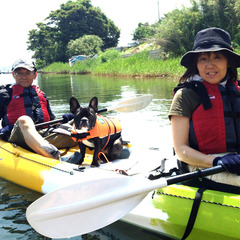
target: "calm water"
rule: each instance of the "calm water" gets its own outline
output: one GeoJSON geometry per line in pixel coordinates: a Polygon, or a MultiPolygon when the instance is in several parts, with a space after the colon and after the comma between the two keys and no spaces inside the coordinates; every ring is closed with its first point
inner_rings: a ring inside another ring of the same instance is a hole
{"type": "MultiPolygon", "coordinates": [[[[168,156],[172,153],[172,146],[170,126],[167,115],[171,103],[172,95],[172,90],[176,83],[168,79],[142,79],[110,78],[87,75],[39,75],[35,83],[47,94],[53,111],[58,119],[64,113],[69,112],[69,100],[71,96],[76,97],[83,106],[87,105],[93,96],[97,96],[99,100],[99,109],[112,106],[120,101],[139,96],[143,94],[153,94],[153,100],[149,106],[143,110],[137,112],[127,113],[123,113],[109,112],[108,115],[114,116],[120,119],[123,127],[123,139],[130,140],[133,145],[133,151],[146,151],[150,149],[159,152],[159,159],[161,159],[160,154],[168,156]]],[[[29,204],[41,196],[37,193],[18,186],[0,178],[0,239],[8,240],[23,239],[49,239],[36,233],[27,222],[25,215],[25,211],[29,204]]],[[[139,229],[119,221],[98,231],[70,239],[113,240],[127,240],[136,239],[153,240],[160,239],[139,229]]],[[[10,73],[0,76],[0,83],[5,84],[13,81],[10,73]]]]}

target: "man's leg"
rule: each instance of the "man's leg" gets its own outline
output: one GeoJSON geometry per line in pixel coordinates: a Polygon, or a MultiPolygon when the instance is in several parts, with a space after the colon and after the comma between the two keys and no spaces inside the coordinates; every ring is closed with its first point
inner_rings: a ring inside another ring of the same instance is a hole
{"type": "MultiPolygon", "coordinates": [[[[34,123],[30,117],[26,116],[21,116],[18,120],[18,125],[20,129],[26,144],[29,147],[35,152],[44,156],[47,157],[59,159],[59,151],[55,147],[45,140],[43,138],[37,131],[35,127],[34,123]]],[[[9,141],[17,143],[13,136],[11,134],[9,141]]]]}

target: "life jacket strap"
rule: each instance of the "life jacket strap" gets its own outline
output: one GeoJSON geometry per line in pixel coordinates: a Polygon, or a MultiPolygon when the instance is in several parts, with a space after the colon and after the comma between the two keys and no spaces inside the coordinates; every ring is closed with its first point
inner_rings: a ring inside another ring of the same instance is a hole
{"type": "Polygon", "coordinates": [[[98,153],[98,160],[100,160],[100,157],[102,154],[105,159],[107,163],[111,163],[110,162],[105,154],[101,151],[98,153]]]}
{"type": "Polygon", "coordinates": [[[86,132],[82,133],[71,133],[71,137],[78,139],[77,140],[86,138],[86,137],[90,135],[90,133],[89,132],[86,132]]]}
{"type": "MultiPolygon", "coordinates": [[[[107,118],[106,118],[104,119],[103,120],[107,123],[108,127],[108,137],[106,143],[102,149],[101,148],[101,152],[105,149],[109,142],[110,138],[111,129],[110,125],[108,121],[109,120],[110,121],[111,121],[116,130],[115,124],[109,119],[107,121],[107,118]]],[[[108,159],[107,161],[109,162],[108,159]]],[[[105,157],[106,159],[106,156],[105,157]]]]}

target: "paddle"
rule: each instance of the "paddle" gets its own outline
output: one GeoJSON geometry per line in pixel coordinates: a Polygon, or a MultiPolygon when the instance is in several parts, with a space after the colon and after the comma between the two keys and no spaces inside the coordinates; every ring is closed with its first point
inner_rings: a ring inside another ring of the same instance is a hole
{"type": "MultiPolygon", "coordinates": [[[[137,111],[143,109],[147,106],[149,105],[152,100],[152,95],[142,95],[142,96],[126,100],[120,102],[116,104],[116,105],[109,108],[106,108],[98,110],[98,114],[99,113],[110,111],[126,112],[130,112],[137,111]]],[[[61,119],[57,119],[42,123],[36,124],[35,127],[38,128],[48,125],[50,125],[63,122],[64,119],[62,117],[61,119]]]]}
{"type": "Polygon", "coordinates": [[[81,235],[98,229],[117,221],[129,212],[142,201],[145,196],[152,190],[195,178],[215,174],[226,170],[221,166],[217,166],[211,168],[167,178],[163,178],[152,181],[139,176],[130,177],[126,176],[120,176],[92,180],[65,187],[50,193],[38,199],[29,206],[26,213],[27,219],[31,226],[39,233],[50,238],[66,238],[81,235]]]}

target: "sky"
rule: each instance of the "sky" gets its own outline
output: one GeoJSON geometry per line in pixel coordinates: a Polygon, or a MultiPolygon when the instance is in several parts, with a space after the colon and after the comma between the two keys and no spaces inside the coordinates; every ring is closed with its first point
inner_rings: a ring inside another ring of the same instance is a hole
{"type": "MultiPolygon", "coordinates": [[[[0,0],[0,31],[1,35],[0,40],[0,70],[11,67],[12,63],[19,58],[29,59],[34,54],[30,51],[27,51],[28,32],[31,30],[36,28],[36,23],[41,22],[50,14],[50,12],[59,9],[61,4],[67,2],[67,0],[0,0]]],[[[105,15],[114,22],[115,25],[120,29],[121,33],[118,46],[124,46],[131,42],[132,42],[132,34],[137,27],[139,22],[152,24],[157,22],[159,13],[161,18],[168,12],[176,8],[182,8],[182,6],[190,6],[190,0],[111,0],[92,0],[92,5],[100,8],[105,15]]]]}

